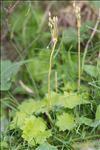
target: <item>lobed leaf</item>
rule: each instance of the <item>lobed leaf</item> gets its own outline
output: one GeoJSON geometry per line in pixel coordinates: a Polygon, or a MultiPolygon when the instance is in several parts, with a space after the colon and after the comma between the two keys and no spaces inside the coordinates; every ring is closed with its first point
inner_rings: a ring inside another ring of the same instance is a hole
{"type": "Polygon", "coordinates": [[[45,142],[47,138],[49,138],[51,136],[51,132],[50,130],[46,130],[46,124],[43,119],[39,117],[31,116],[30,118],[26,119],[24,125],[22,129],[23,130],[22,135],[23,138],[25,138],[23,139],[27,141],[29,145],[41,144],[45,142]]]}
{"type": "Polygon", "coordinates": [[[71,130],[75,127],[75,119],[73,115],[71,114],[65,113],[65,111],[62,115],[58,115],[57,118],[56,126],[58,126],[60,131],[71,130]]]}

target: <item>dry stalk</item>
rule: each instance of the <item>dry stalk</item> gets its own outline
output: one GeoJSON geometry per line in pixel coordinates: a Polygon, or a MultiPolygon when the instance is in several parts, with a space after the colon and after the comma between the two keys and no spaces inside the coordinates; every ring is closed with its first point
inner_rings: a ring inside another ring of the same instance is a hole
{"type": "Polygon", "coordinates": [[[51,18],[51,13],[49,13],[49,20],[48,24],[50,28],[51,34],[51,40],[52,44],[51,42],[52,46],[50,57],[50,60],[49,65],[50,63],[49,67],[48,78],[48,96],[49,102],[50,104],[51,92],[51,78],[50,80],[51,76],[52,66],[53,56],[56,44],[57,44],[58,34],[58,30],[57,26],[58,18],[54,16],[55,17],[51,18]]]}
{"type": "Polygon", "coordinates": [[[99,12],[96,23],[93,29],[93,32],[92,32],[90,37],[86,44],[83,56],[82,63],[82,70],[83,72],[85,61],[86,56],[88,49],[89,45],[93,38],[95,34],[97,29],[100,22],[100,10],[99,8],[99,12]]]}

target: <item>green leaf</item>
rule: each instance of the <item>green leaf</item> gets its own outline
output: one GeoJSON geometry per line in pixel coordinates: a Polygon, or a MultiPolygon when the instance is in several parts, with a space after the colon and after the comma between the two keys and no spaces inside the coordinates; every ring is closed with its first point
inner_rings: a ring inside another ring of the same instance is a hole
{"type": "MultiPolygon", "coordinates": [[[[64,30],[63,35],[63,39],[64,43],[68,44],[66,43],[73,43],[71,44],[76,45],[78,41],[77,38],[77,30],[71,27],[70,27],[66,30],[64,30]]],[[[80,30],[81,34],[81,38],[80,36],[81,40],[82,43],[84,40],[85,40],[89,38],[89,31],[88,33],[89,29],[88,30],[87,25],[91,25],[90,26],[93,24],[92,21],[86,21],[82,26],[80,30]]]]}
{"type": "Polygon", "coordinates": [[[83,116],[78,119],[80,120],[77,120],[77,124],[78,123],[81,125],[82,124],[92,127],[96,128],[97,127],[100,125],[100,119],[99,121],[97,120],[93,120],[89,118],[83,116]]]}
{"type": "Polygon", "coordinates": [[[12,77],[15,75],[16,75],[17,71],[18,73],[19,68],[24,62],[25,61],[13,63],[9,60],[5,60],[3,61],[2,59],[1,64],[1,90],[4,91],[9,90],[11,86],[12,77]]]}
{"type": "Polygon", "coordinates": [[[64,113],[62,115],[58,115],[57,118],[56,126],[58,126],[60,131],[71,130],[75,127],[75,119],[73,115],[72,114],[64,113]]]}
{"type": "Polygon", "coordinates": [[[65,84],[65,86],[61,89],[65,92],[73,92],[77,90],[77,86],[76,83],[72,82],[67,82],[67,84],[65,84]]]}
{"type": "Polygon", "coordinates": [[[30,99],[26,101],[21,104],[18,108],[21,112],[23,112],[27,114],[40,113],[40,112],[44,113],[47,109],[47,101],[45,100],[40,100],[36,101],[32,99],[30,99]]]}
{"type": "Polygon", "coordinates": [[[100,127],[100,120],[94,120],[94,122],[89,126],[96,128],[96,127],[100,127]]]}
{"type": "Polygon", "coordinates": [[[9,70],[6,72],[7,69],[10,65],[11,67],[12,62],[11,64],[11,61],[7,60],[5,61],[1,61],[1,90],[8,90],[10,88],[11,84],[10,79],[11,77],[10,72],[9,74],[8,71],[11,72],[9,70]],[[7,76],[7,72],[8,74],[7,76]]]}
{"type": "Polygon", "coordinates": [[[12,129],[17,128],[17,127],[21,129],[23,126],[24,122],[28,116],[26,113],[18,111],[19,112],[16,112],[15,116],[12,121],[10,125],[10,129],[12,129]]]}
{"type": "Polygon", "coordinates": [[[72,43],[76,44],[77,42],[77,31],[73,28],[70,27],[70,28],[64,31],[63,34],[63,39],[64,43],[72,43]]]}
{"type": "Polygon", "coordinates": [[[91,126],[91,125],[93,121],[93,120],[83,116],[81,118],[80,116],[78,123],[80,124],[84,124],[90,126],[91,126]]]}
{"type": "Polygon", "coordinates": [[[51,132],[50,130],[46,130],[47,126],[46,128],[46,124],[45,122],[42,118],[38,117],[37,118],[34,116],[30,116],[32,117],[27,118],[24,123],[24,125],[22,129],[23,130],[22,135],[23,138],[25,138],[23,139],[27,141],[29,145],[41,144],[45,142],[47,138],[49,138],[51,136],[51,132]]]}
{"type": "Polygon", "coordinates": [[[42,51],[44,52],[40,52],[37,57],[34,57],[33,61],[27,64],[27,66],[30,71],[32,76],[36,81],[45,80],[47,76],[49,65],[48,63],[49,59],[49,53],[46,51],[42,51]]]}
{"type": "Polygon", "coordinates": [[[90,103],[89,102],[88,100],[87,102],[85,95],[80,94],[80,95],[74,92],[65,92],[63,97],[62,98],[62,102],[64,107],[68,108],[72,108],[71,109],[77,106],[77,105],[84,104],[90,103]]]}
{"type": "Polygon", "coordinates": [[[0,144],[2,150],[4,149],[7,150],[9,147],[7,142],[5,141],[1,141],[0,144]]]}
{"type": "MultiPolygon", "coordinates": [[[[53,109],[51,108],[57,106],[62,107],[63,106],[62,99],[62,95],[54,92],[51,92],[51,98],[50,102],[52,107],[50,108],[53,109]]],[[[48,99],[48,96],[45,98],[48,99]]]]}
{"type": "Polygon", "coordinates": [[[38,150],[58,150],[56,146],[51,145],[47,143],[45,143],[41,145],[37,148],[35,149],[38,150]]]}
{"type": "MultiPolygon", "coordinates": [[[[64,94],[60,94],[53,92],[51,92],[51,107],[52,105],[51,110],[53,106],[54,108],[55,106],[60,107],[68,108],[72,109],[78,105],[82,104],[86,104],[91,103],[87,100],[88,98],[88,94],[86,93],[85,92],[80,94],[80,95],[74,92],[64,92],[64,94]]],[[[49,98],[47,97],[44,99],[46,100],[49,98]]]]}
{"type": "Polygon", "coordinates": [[[96,120],[100,120],[100,105],[98,105],[96,112],[96,120]]]}
{"type": "Polygon", "coordinates": [[[84,71],[89,75],[92,77],[97,77],[97,70],[96,66],[90,65],[84,65],[84,71]]]}

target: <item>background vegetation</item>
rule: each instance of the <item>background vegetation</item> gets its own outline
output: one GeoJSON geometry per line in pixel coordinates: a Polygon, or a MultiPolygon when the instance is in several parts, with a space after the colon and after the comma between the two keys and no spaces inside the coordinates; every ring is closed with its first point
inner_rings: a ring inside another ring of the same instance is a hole
{"type": "Polygon", "coordinates": [[[71,1],[2,1],[1,4],[1,47],[1,134],[2,132],[1,141],[1,149],[4,150],[36,150],[70,150],[74,149],[79,150],[89,150],[90,147],[93,150],[99,150],[100,146],[99,142],[100,136],[100,20],[100,1],[79,1],[77,4],[81,10],[81,41],[81,66],[82,64],[84,54],[85,56],[84,67],[81,76],[81,84],[80,93],[77,93],[78,67],[77,66],[78,61],[77,48],[78,41],[77,38],[77,33],[76,18],[71,1]],[[59,32],[58,37],[58,41],[54,52],[51,79],[51,103],[52,107],[48,109],[48,100],[47,96],[48,90],[48,78],[49,62],[52,45],[52,42],[49,46],[51,40],[51,36],[48,25],[48,16],[49,10],[53,16],[58,16],[58,28],[59,32]],[[55,81],[55,73],[57,73],[57,92],[56,94],[55,81]],[[33,139],[35,139],[36,144],[33,144],[33,139]],[[40,140],[44,138],[44,142],[40,140]],[[34,125],[36,121],[38,123],[34,125]],[[26,122],[24,123],[24,118],[26,122]]]}

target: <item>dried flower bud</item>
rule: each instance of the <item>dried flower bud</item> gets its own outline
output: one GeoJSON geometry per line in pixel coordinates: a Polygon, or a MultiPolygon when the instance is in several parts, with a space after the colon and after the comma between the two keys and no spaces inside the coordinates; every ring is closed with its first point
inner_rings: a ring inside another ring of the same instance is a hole
{"type": "Polygon", "coordinates": [[[77,7],[74,0],[73,5],[76,16],[77,19],[80,19],[81,18],[80,11],[80,7],[78,5],[77,7]]]}
{"type": "Polygon", "coordinates": [[[58,36],[58,20],[57,16],[53,16],[55,17],[51,18],[51,13],[49,11],[49,19],[48,26],[50,27],[51,35],[52,40],[50,41],[53,41],[53,44],[56,40],[57,42],[58,36]]]}

